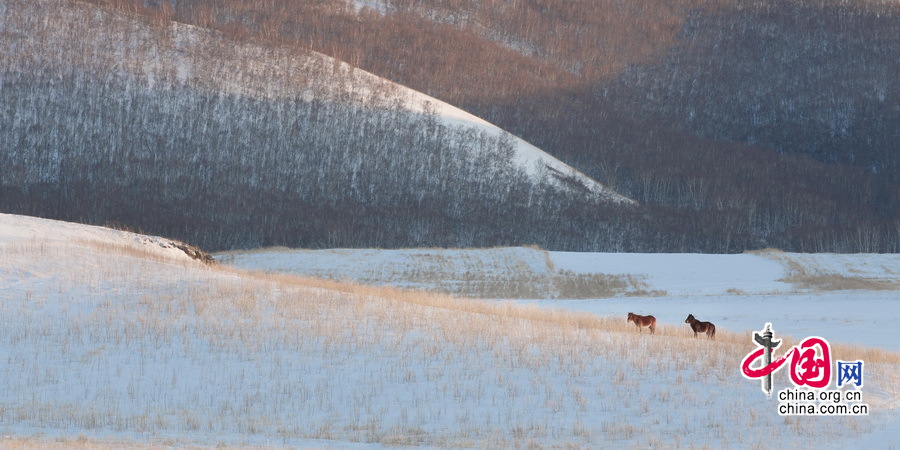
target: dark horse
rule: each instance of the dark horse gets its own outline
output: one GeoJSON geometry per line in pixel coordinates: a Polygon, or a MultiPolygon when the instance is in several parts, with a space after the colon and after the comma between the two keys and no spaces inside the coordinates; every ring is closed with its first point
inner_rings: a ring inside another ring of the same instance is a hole
{"type": "Polygon", "coordinates": [[[694,333],[695,339],[699,333],[705,333],[709,339],[714,339],[715,335],[715,325],[710,322],[703,322],[698,320],[691,314],[689,314],[684,323],[689,323],[694,333]]]}
{"type": "Polygon", "coordinates": [[[655,334],[656,320],[654,316],[650,315],[645,316],[634,314],[630,312],[628,314],[628,322],[634,322],[639,331],[639,333],[642,332],[642,327],[649,327],[651,334],[655,334]]]}

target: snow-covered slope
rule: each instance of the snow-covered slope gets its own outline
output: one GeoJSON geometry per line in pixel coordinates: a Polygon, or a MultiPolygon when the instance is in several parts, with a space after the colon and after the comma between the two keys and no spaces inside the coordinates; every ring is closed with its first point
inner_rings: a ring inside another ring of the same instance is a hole
{"type": "MultiPolygon", "coordinates": [[[[33,66],[34,60],[39,60],[43,70],[67,73],[77,69],[87,70],[99,77],[97,82],[113,82],[123,74],[136,75],[152,88],[175,89],[186,87],[232,93],[253,98],[276,100],[303,99],[307,101],[335,102],[377,111],[398,109],[418,114],[433,114],[440,123],[497,138],[507,135],[504,131],[485,121],[441,101],[315,52],[228,39],[220,33],[174,22],[161,27],[147,24],[141,19],[109,12],[91,5],[51,0],[32,2],[20,0],[1,0],[0,50],[5,60],[1,66],[14,69],[33,66]]],[[[616,202],[633,203],[633,201],[616,193],[541,150],[514,136],[508,136],[515,154],[512,162],[531,176],[534,183],[546,183],[566,190],[580,185],[579,194],[587,193],[616,202]]],[[[460,151],[459,158],[468,157],[460,151]]]]}
{"type": "MultiPolygon", "coordinates": [[[[179,241],[127,231],[46,219],[0,213],[0,245],[4,245],[4,250],[31,245],[37,245],[59,249],[93,252],[106,248],[118,252],[131,253],[140,257],[155,258],[161,261],[176,261],[187,262],[194,259],[183,249],[189,247],[179,241]]],[[[24,259],[15,256],[26,253],[10,252],[7,264],[13,266],[27,263],[24,259]]]]}
{"type": "Polygon", "coordinates": [[[92,227],[0,214],[0,401],[0,445],[42,446],[99,445],[114,447],[218,445],[309,447],[400,446],[509,448],[528,446],[753,446],[862,445],[869,448],[896,441],[898,362],[893,354],[855,347],[834,347],[836,352],[866,352],[865,400],[871,409],[867,417],[783,419],[759,391],[759,384],[741,378],[736,363],[751,348],[747,338],[722,331],[715,342],[695,340],[664,323],[653,337],[637,334],[619,317],[606,319],[509,304],[463,301],[434,295],[247,273],[190,260],[155,244],[166,240],[92,227]]]}
{"type": "Polygon", "coordinates": [[[616,192],[518,137],[510,135],[496,126],[484,120],[453,106],[418,92],[409,90],[407,108],[422,113],[433,108],[434,113],[446,124],[471,128],[485,132],[491,136],[508,136],[512,140],[515,153],[513,161],[537,182],[547,183],[562,189],[573,189],[572,183],[592,194],[617,203],[635,204],[635,201],[616,192]]]}

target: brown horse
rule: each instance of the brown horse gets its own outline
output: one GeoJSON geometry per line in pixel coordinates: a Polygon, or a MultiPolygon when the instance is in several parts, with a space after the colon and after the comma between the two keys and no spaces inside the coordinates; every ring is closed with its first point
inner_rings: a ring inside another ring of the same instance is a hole
{"type": "Polygon", "coordinates": [[[651,334],[655,334],[656,320],[654,316],[650,315],[645,316],[634,314],[630,312],[628,314],[628,322],[634,322],[640,333],[642,332],[642,327],[649,327],[651,334]]]}
{"type": "Polygon", "coordinates": [[[714,339],[716,330],[714,324],[710,322],[704,322],[697,319],[691,314],[689,314],[684,323],[689,323],[694,333],[695,339],[699,333],[705,333],[709,339],[714,339]]]}

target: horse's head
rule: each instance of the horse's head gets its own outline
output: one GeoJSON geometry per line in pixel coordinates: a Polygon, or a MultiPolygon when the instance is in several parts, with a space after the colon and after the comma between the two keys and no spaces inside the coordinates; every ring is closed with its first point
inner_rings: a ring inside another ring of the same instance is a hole
{"type": "Polygon", "coordinates": [[[685,323],[690,323],[695,320],[696,320],[692,314],[689,314],[685,321],[685,323]]]}
{"type": "Polygon", "coordinates": [[[630,322],[634,321],[634,314],[630,312],[629,311],[627,321],[630,322]]]}

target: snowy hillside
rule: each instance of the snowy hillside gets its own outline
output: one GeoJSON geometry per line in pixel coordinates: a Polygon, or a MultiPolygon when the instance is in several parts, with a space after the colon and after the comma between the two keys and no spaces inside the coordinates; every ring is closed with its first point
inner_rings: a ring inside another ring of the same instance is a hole
{"type": "MultiPolygon", "coordinates": [[[[50,0],[27,2],[20,0],[2,0],[0,12],[4,17],[0,30],[0,47],[5,55],[3,65],[6,69],[22,70],[40,59],[43,71],[65,73],[87,70],[109,81],[134,76],[151,89],[198,88],[260,99],[334,102],[376,111],[391,110],[433,115],[440,124],[492,139],[509,139],[514,153],[513,164],[530,175],[535,183],[547,183],[567,190],[573,181],[589,192],[611,201],[634,203],[539,149],[483,120],[436,99],[381,78],[319,53],[250,42],[236,42],[216,32],[174,22],[161,26],[151,26],[140,19],[110,12],[90,5],[50,0]]],[[[470,158],[461,145],[444,151],[455,151],[458,158],[470,158]]]]}
{"type": "MultiPolygon", "coordinates": [[[[120,230],[24,216],[1,214],[2,220],[0,224],[0,244],[4,245],[5,251],[25,243],[34,245],[51,246],[61,249],[76,251],[102,251],[106,249],[113,253],[124,252],[164,262],[189,262],[195,260],[185,249],[189,245],[173,240],[120,230]]],[[[8,266],[27,265],[25,253],[10,252],[5,255],[9,258],[7,262],[8,266]]]]}
{"type": "Polygon", "coordinates": [[[564,446],[586,447],[673,446],[705,445],[713,447],[841,445],[884,447],[897,437],[898,356],[881,350],[832,345],[837,355],[866,358],[865,400],[872,410],[864,417],[780,417],[759,391],[759,384],[740,377],[737,362],[750,348],[747,337],[723,330],[714,342],[689,338],[664,324],[653,337],[637,334],[618,317],[608,319],[503,303],[463,301],[437,295],[237,271],[221,265],[207,265],[158,250],[157,239],[49,221],[0,214],[0,354],[0,445],[202,446],[225,445],[316,447],[375,446],[481,447],[564,446]]]}
{"type": "MultiPolygon", "coordinates": [[[[209,250],[285,245],[296,247],[390,247],[510,245],[532,243],[559,248],[620,248],[609,236],[622,215],[637,215],[635,204],[524,141],[464,111],[305,48],[249,39],[168,21],[156,21],[79,2],[0,0],[0,150],[0,211],[92,223],[118,223],[191,242],[209,250]]],[[[640,234],[647,226],[626,228],[640,234]]]]}

